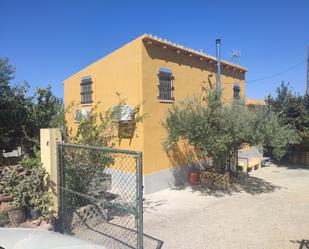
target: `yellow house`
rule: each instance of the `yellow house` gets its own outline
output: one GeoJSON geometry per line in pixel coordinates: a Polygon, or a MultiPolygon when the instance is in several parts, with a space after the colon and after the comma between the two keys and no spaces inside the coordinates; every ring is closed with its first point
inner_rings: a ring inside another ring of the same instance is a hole
{"type": "MultiPolygon", "coordinates": [[[[174,185],[179,173],[175,164],[162,148],[162,142],[166,135],[161,123],[170,107],[176,102],[190,96],[201,94],[201,86],[206,85],[213,88],[216,84],[217,73],[216,58],[203,52],[197,51],[152,35],[144,34],[120,48],[76,73],[64,81],[64,103],[66,107],[72,102],[79,103],[79,107],[82,111],[90,108],[97,102],[101,102],[100,108],[104,109],[116,105],[118,98],[115,93],[119,91],[129,105],[142,104],[141,111],[149,116],[139,125],[134,133],[138,135],[132,139],[122,139],[119,147],[123,149],[138,150],[143,152],[143,168],[145,193],[154,192],[174,185]]],[[[247,69],[238,65],[222,60],[221,65],[221,78],[224,100],[231,101],[235,94],[245,97],[245,74],[247,69]]],[[[69,126],[75,129],[74,114],[69,114],[66,118],[69,126]]]]}
{"type": "Polygon", "coordinates": [[[265,100],[261,99],[249,99],[247,98],[245,102],[246,105],[250,107],[261,106],[266,106],[266,104],[265,100]]]}

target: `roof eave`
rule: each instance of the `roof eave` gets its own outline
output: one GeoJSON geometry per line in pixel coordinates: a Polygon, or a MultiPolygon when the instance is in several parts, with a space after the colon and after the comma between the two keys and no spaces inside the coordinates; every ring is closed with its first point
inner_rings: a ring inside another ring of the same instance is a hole
{"type": "MultiPolygon", "coordinates": [[[[182,45],[175,43],[172,42],[152,35],[144,35],[142,39],[144,41],[149,43],[147,44],[159,44],[166,48],[172,48],[176,50],[177,51],[186,53],[192,56],[198,56],[206,60],[211,61],[211,63],[217,63],[217,58],[215,57],[202,52],[197,51],[193,49],[185,47],[182,45]]],[[[236,69],[244,73],[248,71],[248,69],[237,64],[232,63],[221,59],[221,63],[227,67],[232,67],[230,68],[236,69]]]]}

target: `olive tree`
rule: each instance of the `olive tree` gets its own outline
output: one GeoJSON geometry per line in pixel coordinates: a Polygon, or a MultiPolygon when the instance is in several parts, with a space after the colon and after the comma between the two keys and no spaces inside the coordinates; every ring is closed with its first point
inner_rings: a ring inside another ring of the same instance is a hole
{"type": "Polygon", "coordinates": [[[187,141],[190,145],[194,147],[200,158],[212,158],[216,167],[222,167],[223,158],[228,157],[236,153],[243,143],[259,146],[268,146],[273,148],[274,154],[277,158],[282,157],[289,145],[299,142],[299,137],[293,127],[285,123],[282,117],[267,107],[259,107],[253,110],[249,109],[242,100],[235,100],[231,103],[223,103],[220,98],[221,94],[218,90],[209,90],[206,95],[202,100],[197,97],[189,98],[176,104],[169,110],[165,119],[163,125],[167,131],[167,136],[164,142],[164,147],[167,152],[172,149],[174,145],[183,140],[187,141]]]}

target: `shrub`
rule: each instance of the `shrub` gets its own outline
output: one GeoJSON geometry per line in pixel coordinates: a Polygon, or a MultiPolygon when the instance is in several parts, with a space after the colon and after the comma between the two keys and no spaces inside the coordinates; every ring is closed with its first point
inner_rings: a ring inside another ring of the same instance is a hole
{"type": "Polygon", "coordinates": [[[34,155],[34,157],[29,157],[29,155],[25,155],[27,156],[21,160],[20,163],[23,167],[29,169],[33,169],[38,168],[42,166],[40,154],[40,150],[39,150],[34,147],[33,149],[34,155]]]}
{"type": "MultiPolygon", "coordinates": [[[[10,206],[15,207],[26,207],[34,210],[38,212],[39,218],[44,219],[50,218],[50,214],[49,210],[52,204],[50,193],[45,189],[44,184],[44,179],[46,175],[46,171],[41,167],[34,168],[30,169],[25,169],[20,166],[15,167],[7,168],[4,173],[3,178],[4,187],[3,192],[8,194],[13,198],[9,203],[10,206]]],[[[30,164],[32,165],[35,163],[31,162],[30,164]]]]}
{"type": "Polygon", "coordinates": [[[9,219],[8,214],[7,212],[2,212],[4,213],[0,213],[0,227],[3,227],[9,224],[10,223],[9,219]]]}
{"type": "MultiPolygon", "coordinates": [[[[111,148],[115,146],[117,142],[121,139],[118,135],[118,123],[121,112],[126,105],[126,101],[120,98],[118,104],[113,107],[109,108],[103,112],[98,112],[98,104],[93,107],[87,115],[82,117],[77,126],[76,132],[69,131],[65,139],[70,143],[111,148]]],[[[114,156],[110,153],[105,153],[101,151],[80,148],[76,149],[72,148],[67,148],[64,153],[70,162],[66,169],[68,173],[67,184],[70,189],[83,193],[88,193],[92,179],[97,176],[102,174],[105,168],[108,167],[114,163],[114,156]]],[[[134,107],[135,120],[134,121],[135,125],[143,120],[145,115],[139,115],[139,105],[134,107]]],[[[69,113],[73,105],[68,110],[69,113]]]]}
{"type": "Polygon", "coordinates": [[[10,206],[18,208],[18,207],[22,207],[27,205],[28,203],[28,195],[24,192],[28,192],[28,186],[24,184],[25,175],[20,174],[20,173],[15,166],[14,168],[10,168],[6,169],[4,173],[3,178],[4,187],[3,192],[8,194],[11,196],[12,200],[9,202],[10,206]]]}

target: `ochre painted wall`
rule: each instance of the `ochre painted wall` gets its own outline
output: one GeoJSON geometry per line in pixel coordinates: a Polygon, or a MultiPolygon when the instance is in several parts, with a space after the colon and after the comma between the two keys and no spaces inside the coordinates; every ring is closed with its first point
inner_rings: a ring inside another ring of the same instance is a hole
{"type": "MultiPolygon", "coordinates": [[[[140,37],[115,51],[107,56],[83,69],[66,80],[64,82],[64,103],[66,107],[73,103],[77,104],[77,108],[89,108],[96,103],[101,102],[98,105],[98,111],[103,111],[113,106],[118,103],[119,99],[115,92],[120,92],[122,98],[125,98],[127,104],[130,105],[135,106],[142,103],[141,62],[141,44],[140,37]],[[93,82],[92,86],[93,94],[93,104],[80,104],[81,98],[81,87],[80,85],[82,77],[91,75],[93,82]]],[[[121,148],[143,151],[143,124],[138,124],[134,137],[131,142],[129,139],[122,139],[120,144],[116,147],[121,148]]],[[[72,128],[73,132],[76,130],[76,124],[74,121],[74,112],[76,108],[72,108],[74,109],[65,116],[68,123],[68,127],[72,128]]],[[[143,111],[141,107],[141,112],[143,111]]]]}
{"type": "MultiPolygon", "coordinates": [[[[166,136],[166,132],[161,123],[172,103],[163,103],[158,100],[158,73],[160,67],[171,69],[174,77],[173,85],[175,89],[173,93],[176,102],[194,95],[201,96],[202,92],[202,85],[209,86],[209,79],[215,88],[216,76],[216,64],[211,65],[204,60],[201,61],[198,57],[190,56],[181,52],[177,53],[176,49],[165,48],[161,45],[150,44],[143,42],[142,50],[143,86],[143,100],[144,111],[149,116],[144,122],[144,148],[143,152],[144,162],[144,173],[149,174],[171,167],[175,162],[168,157],[162,146],[162,142],[166,136]],[[211,73],[213,76],[209,77],[211,73]]],[[[241,96],[244,97],[245,91],[244,74],[232,69],[222,68],[221,72],[222,74],[221,78],[223,91],[223,96],[224,100],[231,101],[233,97],[233,84],[236,82],[240,84],[241,90],[241,96]]]]}
{"type": "MultiPolygon", "coordinates": [[[[215,88],[216,76],[216,65],[210,64],[205,60],[201,61],[198,57],[194,56],[191,57],[187,54],[177,53],[175,49],[167,48],[164,49],[162,45],[148,45],[143,41],[145,34],[119,49],[87,67],[64,81],[64,102],[66,107],[73,102],[78,103],[81,107],[92,107],[89,105],[80,105],[80,89],[81,78],[85,76],[91,75],[93,80],[93,97],[94,103],[101,102],[99,110],[103,110],[116,104],[118,99],[115,93],[120,92],[122,97],[126,98],[128,104],[133,105],[142,104],[141,114],[146,113],[148,117],[137,128],[135,132],[136,136],[131,141],[127,139],[122,139],[121,144],[117,147],[125,149],[138,150],[143,152],[143,170],[145,175],[153,173],[173,166],[175,163],[169,159],[162,146],[162,142],[167,135],[161,123],[172,103],[161,103],[158,98],[158,72],[160,67],[170,68],[175,78],[173,82],[175,89],[173,93],[176,102],[190,96],[195,95],[201,96],[201,88],[203,84],[209,86],[209,79],[215,88]]],[[[240,83],[241,89],[241,96],[244,97],[245,91],[244,73],[228,68],[223,67],[221,80],[224,91],[223,94],[224,99],[230,101],[233,95],[233,85],[235,82],[240,83]]],[[[76,130],[76,125],[74,122],[73,111],[65,116],[69,126],[76,130]]]]}

